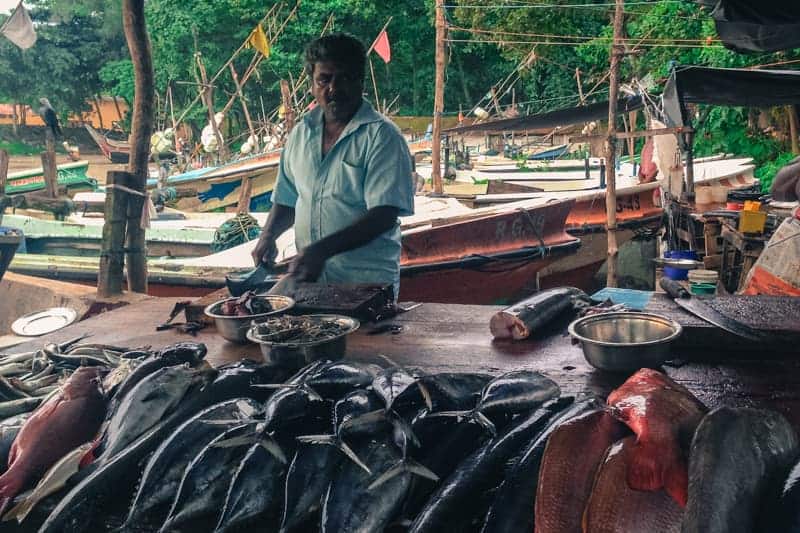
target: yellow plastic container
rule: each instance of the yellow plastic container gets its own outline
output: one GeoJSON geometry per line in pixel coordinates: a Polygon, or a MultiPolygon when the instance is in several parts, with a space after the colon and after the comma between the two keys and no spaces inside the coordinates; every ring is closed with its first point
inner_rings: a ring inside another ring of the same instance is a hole
{"type": "Polygon", "coordinates": [[[739,231],[743,233],[763,233],[767,216],[765,212],[760,212],[761,203],[757,201],[745,201],[744,209],[740,212],[739,225],[739,231]]]}

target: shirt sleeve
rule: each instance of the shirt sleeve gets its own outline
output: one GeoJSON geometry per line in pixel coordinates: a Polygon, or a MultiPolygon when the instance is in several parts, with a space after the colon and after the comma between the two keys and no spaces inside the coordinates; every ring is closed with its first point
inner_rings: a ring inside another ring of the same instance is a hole
{"type": "Polygon", "coordinates": [[[367,209],[382,206],[391,206],[399,209],[399,216],[406,216],[414,214],[414,194],[411,164],[411,156],[406,142],[402,135],[389,124],[384,124],[380,129],[367,156],[364,183],[364,196],[367,209]]]}
{"type": "Polygon", "coordinates": [[[296,205],[298,197],[294,176],[292,176],[286,161],[290,158],[291,148],[291,137],[287,142],[281,154],[276,182],[272,196],[272,203],[294,208],[296,205]]]}

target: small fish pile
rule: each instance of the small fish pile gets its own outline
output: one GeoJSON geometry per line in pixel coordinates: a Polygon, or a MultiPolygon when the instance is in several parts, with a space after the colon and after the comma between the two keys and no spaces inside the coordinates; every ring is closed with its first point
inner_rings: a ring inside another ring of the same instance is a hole
{"type": "Polygon", "coordinates": [[[219,308],[220,314],[228,316],[247,316],[259,314],[268,313],[274,310],[274,308],[268,299],[257,295],[254,291],[248,291],[237,298],[224,301],[219,308]]]}
{"type": "Polygon", "coordinates": [[[278,343],[309,343],[320,342],[338,337],[348,330],[348,325],[336,320],[328,320],[318,317],[285,315],[278,317],[271,318],[257,324],[255,331],[256,335],[260,340],[278,343]]]}

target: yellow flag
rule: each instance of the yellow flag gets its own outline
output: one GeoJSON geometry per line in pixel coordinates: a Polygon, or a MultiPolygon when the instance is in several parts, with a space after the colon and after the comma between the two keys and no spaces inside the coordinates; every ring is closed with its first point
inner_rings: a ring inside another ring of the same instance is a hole
{"type": "Polygon", "coordinates": [[[254,48],[266,57],[269,57],[270,53],[270,46],[266,35],[260,23],[253,29],[253,30],[248,38],[247,45],[254,48]]]}

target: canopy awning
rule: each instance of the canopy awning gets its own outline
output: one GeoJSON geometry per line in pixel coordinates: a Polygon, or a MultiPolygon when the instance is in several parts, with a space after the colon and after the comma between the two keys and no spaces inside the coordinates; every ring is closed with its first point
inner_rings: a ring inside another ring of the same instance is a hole
{"type": "Polygon", "coordinates": [[[665,86],[663,97],[664,110],[667,116],[668,126],[682,126],[687,123],[684,103],[699,103],[729,106],[766,107],[793,104],[800,104],[800,71],[779,70],[731,69],[693,66],[679,66],[673,70],[665,86]]]}
{"type": "Polygon", "coordinates": [[[756,2],[752,0],[698,0],[699,3],[712,10],[712,14],[719,37],[727,47],[740,52],[768,52],[800,48],[800,3],[795,0],[760,0],[756,2]]]}
{"type": "MultiPolygon", "coordinates": [[[[609,103],[606,101],[589,105],[562,109],[540,114],[507,119],[498,120],[442,130],[446,134],[527,131],[541,129],[549,129],[598,120],[608,119],[609,103]]],[[[619,100],[618,114],[626,113],[643,107],[641,96],[634,96],[619,100]]]]}

